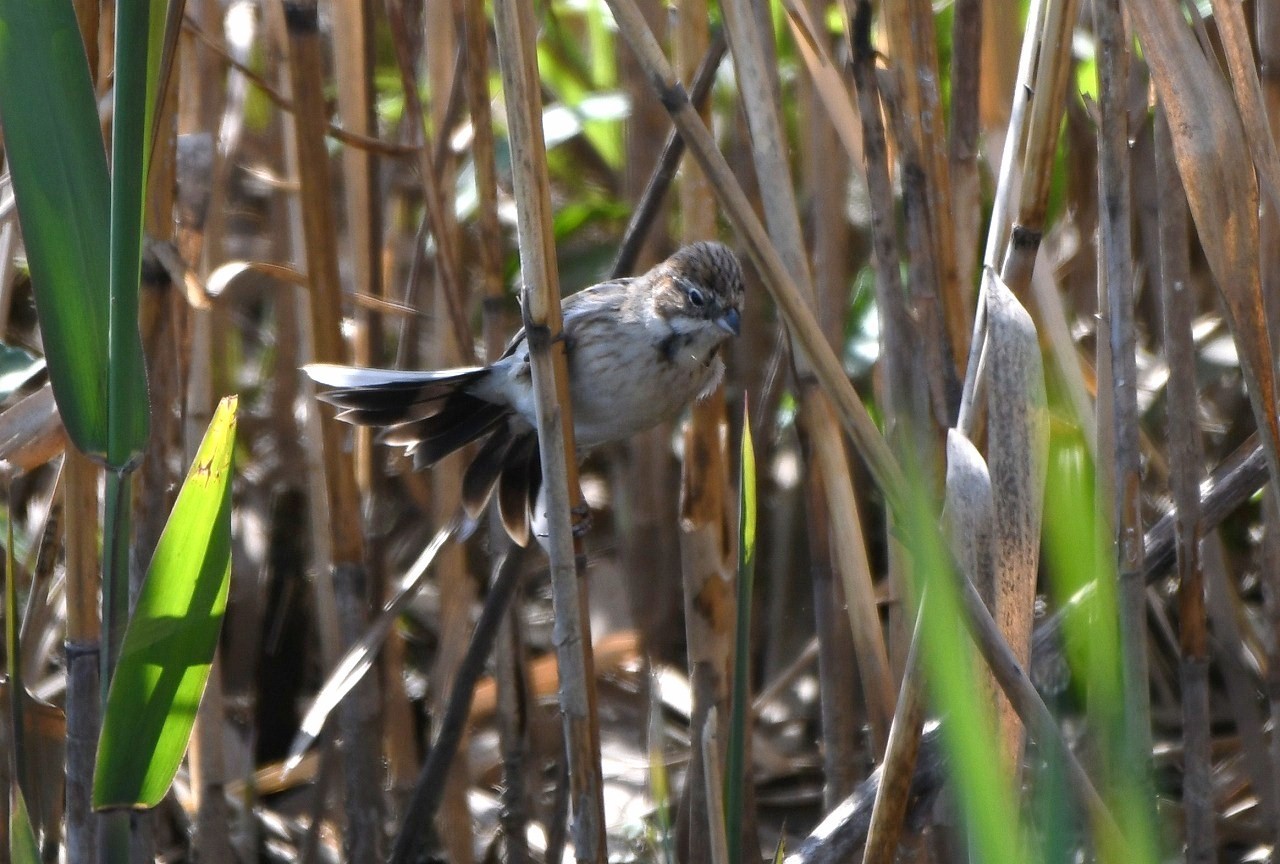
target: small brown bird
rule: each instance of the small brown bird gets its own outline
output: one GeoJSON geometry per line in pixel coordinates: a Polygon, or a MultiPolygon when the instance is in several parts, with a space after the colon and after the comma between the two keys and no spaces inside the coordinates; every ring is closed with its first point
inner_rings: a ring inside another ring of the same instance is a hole
{"type": "MultiPolygon", "coordinates": [[[[576,442],[580,451],[623,439],[675,417],[695,398],[714,390],[725,370],[719,351],[728,338],[739,334],[744,288],[741,266],[733,252],[720,243],[700,242],[686,246],[642,276],[602,282],[563,299],[564,336],[576,442]]],[[[304,370],[316,383],[332,388],[319,397],[343,409],[338,418],[359,425],[386,427],[379,440],[408,448],[416,468],[426,467],[473,441],[485,440],[464,474],[462,500],[469,517],[476,518],[497,485],[500,516],[514,541],[526,546],[541,477],[529,354],[523,329],[515,335],[500,358],[489,366],[420,372],[314,364],[304,370]]]]}

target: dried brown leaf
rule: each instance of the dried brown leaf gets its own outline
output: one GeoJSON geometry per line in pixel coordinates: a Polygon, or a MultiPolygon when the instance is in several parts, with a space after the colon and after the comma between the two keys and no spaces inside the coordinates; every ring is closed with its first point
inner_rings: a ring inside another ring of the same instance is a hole
{"type": "MultiPolygon", "coordinates": [[[[987,299],[988,325],[985,358],[988,375],[988,463],[994,495],[994,561],[996,577],[994,617],[1010,647],[1024,667],[1029,657],[1048,448],[1048,416],[1043,367],[1035,327],[1028,312],[993,271],[988,271],[987,299]]],[[[1019,753],[1020,725],[1011,707],[1002,699],[1001,714],[1006,756],[1015,760],[1019,753]]]]}
{"type": "Polygon", "coordinates": [[[1251,401],[1259,426],[1265,429],[1271,466],[1280,464],[1280,427],[1274,403],[1275,388],[1271,348],[1261,290],[1259,266],[1258,188],[1244,127],[1230,89],[1203,53],[1174,5],[1154,0],[1129,0],[1128,7],[1170,126],[1175,157],[1201,243],[1228,312],[1230,326],[1236,340],[1251,401]]]}

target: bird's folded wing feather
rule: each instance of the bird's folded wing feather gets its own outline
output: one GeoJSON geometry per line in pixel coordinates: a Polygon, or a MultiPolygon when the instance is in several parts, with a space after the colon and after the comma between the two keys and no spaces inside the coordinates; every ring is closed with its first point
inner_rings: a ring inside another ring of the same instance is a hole
{"type": "MultiPolygon", "coordinates": [[[[602,305],[618,301],[627,292],[635,277],[626,277],[597,284],[577,292],[562,300],[562,316],[567,330],[574,318],[598,308],[602,305]]],[[[511,338],[499,359],[511,356],[521,349],[526,339],[526,332],[522,326],[511,338]]]]}

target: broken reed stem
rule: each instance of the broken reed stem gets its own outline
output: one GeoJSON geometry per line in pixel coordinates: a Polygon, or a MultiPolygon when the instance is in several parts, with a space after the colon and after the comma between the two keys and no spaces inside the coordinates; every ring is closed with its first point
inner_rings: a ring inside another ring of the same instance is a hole
{"type": "MultiPolygon", "coordinates": [[[[315,361],[342,363],[344,356],[341,328],[341,286],[338,271],[336,233],[324,137],[327,114],[323,93],[323,67],[317,6],[314,0],[288,0],[283,8],[288,38],[290,78],[295,98],[295,142],[307,272],[310,283],[309,306],[315,361]]],[[[354,467],[343,447],[344,433],[335,418],[320,417],[321,441],[333,560],[332,576],[344,649],[355,643],[365,631],[369,618],[363,536],[354,467]]],[[[347,820],[345,844],[350,860],[373,861],[384,856],[382,781],[376,681],[367,677],[345,701],[340,716],[347,820]]]]}
{"type": "Polygon", "coordinates": [[[606,855],[599,730],[585,581],[580,580],[580,568],[586,568],[580,538],[573,537],[570,512],[581,512],[582,500],[578,479],[565,353],[552,226],[549,184],[541,122],[541,97],[535,49],[536,34],[531,5],[517,0],[497,0],[494,13],[512,153],[520,256],[524,283],[523,300],[524,323],[531,362],[541,464],[549,534],[547,541],[555,618],[555,641],[560,672],[560,706],[563,718],[573,806],[574,854],[579,861],[601,864],[606,855]]]}

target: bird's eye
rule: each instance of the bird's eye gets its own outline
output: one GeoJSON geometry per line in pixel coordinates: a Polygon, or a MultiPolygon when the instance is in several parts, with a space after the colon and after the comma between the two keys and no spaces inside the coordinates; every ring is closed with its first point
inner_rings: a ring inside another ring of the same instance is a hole
{"type": "Polygon", "coordinates": [[[688,291],[689,302],[690,301],[694,307],[702,307],[705,303],[705,298],[702,292],[697,288],[691,287],[688,291]]]}

